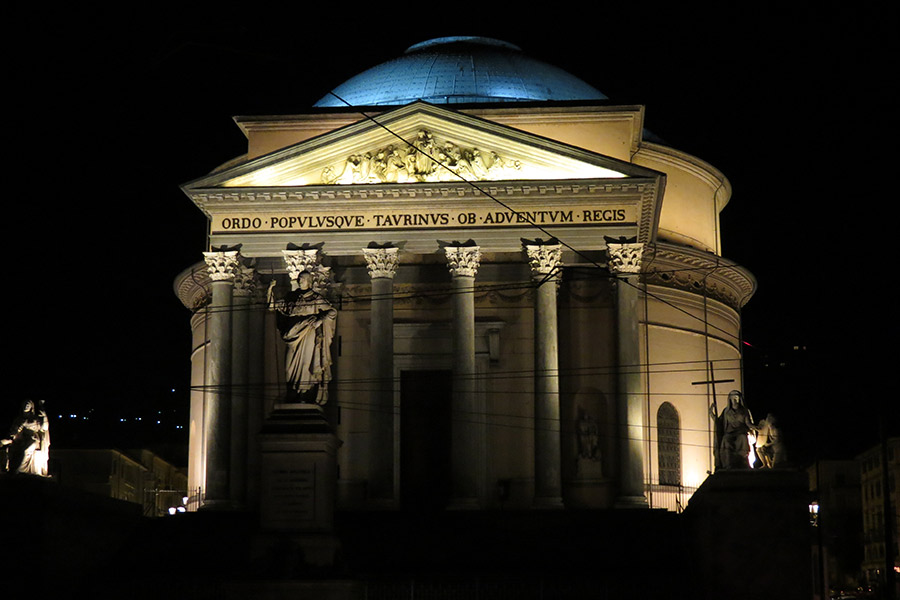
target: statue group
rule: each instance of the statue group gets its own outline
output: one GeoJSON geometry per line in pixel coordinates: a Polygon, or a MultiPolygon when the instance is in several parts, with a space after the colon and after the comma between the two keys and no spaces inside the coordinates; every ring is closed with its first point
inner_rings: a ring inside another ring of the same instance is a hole
{"type": "Polygon", "coordinates": [[[1,465],[7,472],[34,475],[48,477],[49,448],[50,446],[49,423],[42,401],[35,402],[27,399],[23,404],[19,416],[15,419],[8,438],[3,438],[0,442],[5,451],[5,459],[1,465]]]}
{"type": "Polygon", "coordinates": [[[750,454],[754,449],[761,462],[761,468],[772,468],[784,464],[784,451],[780,433],[775,417],[770,413],[756,425],[751,414],[744,404],[741,392],[733,389],[728,396],[728,404],[718,415],[714,406],[710,406],[710,415],[715,423],[715,439],[714,452],[716,469],[730,470],[751,469],[750,454]],[[751,437],[755,437],[755,446],[751,448],[751,437]]]}

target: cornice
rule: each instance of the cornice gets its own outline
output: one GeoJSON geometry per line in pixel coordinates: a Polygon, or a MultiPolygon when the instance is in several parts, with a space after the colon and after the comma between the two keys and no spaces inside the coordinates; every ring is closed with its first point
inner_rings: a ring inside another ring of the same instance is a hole
{"type": "Polygon", "coordinates": [[[686,171],[704,181],[716,195],[716,205],[719,212],[725,207],[731,198],[732,190],[731,184],[727,177],[714,166],[690,154],[667,146],[646,141],[642,141],[632,160],[643,158],[655,160],[665,164],[674,166],[686,171]]]}
{"type": "Polygon", "coordinates": [[[175,294],[186,308],[194,312],[206,305],[210,298],[209,293],[211,281],[206,263],[198,262],[181,272],[174,280],[173,289],[175,294]]]}
{"type": "Polygon", "coordinates": [[[642,266],[642,278],[648,283],[682,290],[698,294],[706,293],[708,297],[716,299],[736,309],[743,307],[756,290],[756,279],[748,270],[734,262],[710,253],[705,253],[694,249],[661,243],[647,245],[644,251],[642,266]]]}
{"type": "Polygon", "coordinates": [[[235,123],[248,139],[251,132],[262,131],[312,131],[331,130],[355,123],[366,118],[366,115],[377,116],[384,111],[366,111],[364,116],[363,111],[358,112],[337,114],[309,114],[287,115],[251,116],[238,116],[232,117],[235,123]]]}
{"type": "Polygon", "coordinates": [[[619,193],[640,194],[654,190],[653,182],[643,179],[631,178],[618,180],[549,180],[537,182],[506,181],[498,182],[477,182],[477,188],[468,183],[452,184],[443,183],[435,184],[408,183],[404,184],[377,184],[330,186],[301,186],[286,188],[213,188],[192,190],[189,195],[198,205],[215,204],[276,203],[324,200],[372,200],[408,198],[408,199],[484,197],[480,189],[494,196],[504,196],[510,198],[525,198],[535,196],[556,196],[595,195],[619,193]]]}

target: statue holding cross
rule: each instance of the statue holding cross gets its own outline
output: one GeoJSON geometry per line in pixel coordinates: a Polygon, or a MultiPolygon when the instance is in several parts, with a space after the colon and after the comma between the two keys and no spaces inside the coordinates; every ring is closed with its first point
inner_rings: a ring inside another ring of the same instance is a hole
{"type": "Polygon", "coordinates": [[[750,412],[743,403],[743,396],[739,390],[732,390],[728,396],[728,404],[720,413],[718,410],[715,385],[719,383],[732,383],[734,379],[715,379],[712,361],[709,362],[709,377],[708,381],[692,382],[693,385],[710,385],[712,389],[712,402],[709,407],[710,417],[715,424],[713,448],[715,468],[728,470],[733,469],[750,469],[749,457],[751,450],[748,434],[756,431],[750,412]]]}

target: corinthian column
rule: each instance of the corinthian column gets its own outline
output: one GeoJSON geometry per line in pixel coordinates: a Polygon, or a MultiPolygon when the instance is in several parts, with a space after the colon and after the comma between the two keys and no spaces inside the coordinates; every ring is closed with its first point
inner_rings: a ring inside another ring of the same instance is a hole
{"type": "Polygon", "coordinates": [[[456,508],[478,508],[478,465],[481,458],[478,454],[478,428],[476,422],[481,418],[477,410],[475,387],[475,336],[474,283],[481,256],[479,246],[448,246],[444,248],[453,282],[453,306],[452,327],[454,359],[452,381],[451,432],[452,492],[451,507],[456,508]]]}
{"type": "Polygon", "coordinates": [[[393,334],[393,279],[398,265],[398,248],[362,248],[372,285],[370,339],[370,356],[371,400],[368,492],[370,498],[381,500],[393,499],[394,484],[393,459],[394,434],[393,427],[394,423],[393,406],[394,399],[393,334]]]}
{"type": "Polygon", "coordinates": [[[561,508],[561,456],[558,363],[558,331],[557,298],[561,261],[561,244],[525,244],[524,248],[531,265],[532,277],[536,284],[534,317],[535,329],[534,351],[535,355],[535,460],[534,464],[535,480],[535,504],[539,506],[561,508]]]}
{"type": "Polygon", "coordinates": [[[233,280],[239,264],[239,253],[237,249],[203,252],[211,280],[211,301],[207,308],[208,342],[205,353],[203,448],[205,459],[205,486],[202,508],[231,508],[230,497],[231,407],[232,300],[233,280]]]}
{"type": "Polygon", "coordinates": [[[644,492],[644,415],[641,382],[641,369],[638,316],[639,312],[638,287],[643,243],[613,243],[607,239],[607,248],[609,256],[609,271],[616,276],[617,312],[617,410],[618,432],[620,439],[620,489],[616,504],[625,507],[647,507],[647,501],[644,492]]]}
{"type": "Polygon", "coordinates": [[[257,285],[257,275],[255,269],[244,264],[239,264],[234,273],[234,289],[232,317],[232,364],[231,387],[231,467],[230,496],[234,506],[243,506],[246,501],[248,458],[248,447],[249,351],[250,300],[257,285]]]}

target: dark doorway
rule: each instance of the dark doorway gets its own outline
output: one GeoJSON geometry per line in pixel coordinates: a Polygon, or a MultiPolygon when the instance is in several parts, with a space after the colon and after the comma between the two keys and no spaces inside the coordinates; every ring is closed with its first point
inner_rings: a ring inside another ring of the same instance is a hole
{"type": "Polygon", "coordinates": [[[401,506],[404,510],[430,511],[443,509],[450,497],[451,485],[451,432],[450,428],[451,414],[452,371],[433,370],[429,371],[401,371],[401,382],[400,429],[401,433],[400,454],[400,488],[401,506]]]}

